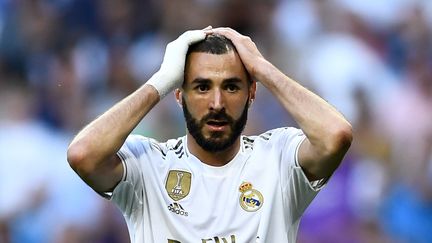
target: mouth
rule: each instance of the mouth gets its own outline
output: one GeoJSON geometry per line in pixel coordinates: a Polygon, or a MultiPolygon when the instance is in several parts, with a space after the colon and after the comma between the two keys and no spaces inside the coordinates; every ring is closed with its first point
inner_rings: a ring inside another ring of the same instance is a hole
{"type": "Polygon", "coordinates": [[[206,125],[209,126],[210,130],[217,131],[223,131],[227,127],[229,123],[228,121],[218,120],[211,120],[206,122],[206,125]]]}

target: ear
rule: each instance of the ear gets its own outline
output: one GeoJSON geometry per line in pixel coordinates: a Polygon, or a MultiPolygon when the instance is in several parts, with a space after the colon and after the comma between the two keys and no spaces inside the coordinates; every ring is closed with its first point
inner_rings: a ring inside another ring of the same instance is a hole
{"type": "Polygon", "coordinates": [[[257,88],[256,83],[258,83],[254,80],[253,80],[249,88],[249,106],[252,105],[252,104],[255,99],[256,95],[256,90],[257,88]]]}
{"type": "Polygon", "coordinates": [[[175,92],[175,98],[180,108],[181,106],[182,108],[182,91],[180,89],[176,89],[175,92]]]}

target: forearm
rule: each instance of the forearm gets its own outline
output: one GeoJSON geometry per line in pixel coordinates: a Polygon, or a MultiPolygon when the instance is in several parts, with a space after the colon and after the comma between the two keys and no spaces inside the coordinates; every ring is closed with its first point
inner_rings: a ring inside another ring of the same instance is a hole
{"type": "Polygon", "coordinates": [[[249,37],[244,36],[229,28],[218,28],[212,30],[214,33],[223,35],[229,38],[235,46],[241,58],[243,63],[251,76],[256,80],[260,81],[265,87],[271,91],[285,108],[293,117],[309,138],[311,142],[318,145],[322,143],[323,136],[333,132],[333,127],[338,127],[338,132],[340,127],[347,127],[351,129],[349,124],[338,111],[322,99],[282,73],[262,56],[256,46],[249,37]]]}
{"type": "Polygon", "coordinates": [[[302,146],[300,150],[299,158],[301,165],[305,168],[309,178],[313,179],[327,177],[336,169],[350,145],[352,138],[352,128],[348,121],[332,106],[320,97],[285,75],[271,64],[264,60],[262,64],[257,66],[262,70],[256,70],[260,73],[257,77],[267,89],[269,89],[283,106],[291,115],[306,135],[307,139],[302,146]]]}
{"type": "Polygon", "coordinates": [[[159,100],[172,91],[183,84],[185,56],[190,45],[205,38],[207,29],[201,30],[197,30],[187,31],[175,40],[168,44],[161,67],[146,83],[133,93],[118,103],[83,129],[73,140],[70,145],[67,152],[67,159],[70,165],[80,176],[87,184],[97,191],[104,192],[111,190],[119,182],[124,171],[120,159],[116,154],[124,143],[127,137],[137,125],[159,100]]]}
{"type": "Polygon", "coordinates": [[[281,72],[263,57],[252,40],[248,37],[244,36],[229,28],[219,28],[211,30],[215,33],[221,34],[229,38],[235,45],[244,65],[251,76],[256,80],[260,81],[266,88],[270,90],[283,106],[293,117],[305,134],[307,138],[300,146],[298,156],[300,164],[305,171],[309,179],[323,178],[329,176],[339,164],[350,145],[352,140],[352,131],[351,126],[338,111],[324,100],[285,75],[281,72]]]}
{"type": "Polygon", "coordinates": [[[267,62],[266,64],[259,66],[265,67],[259,79],[264,86],[272,92],[272,93],[284,107],[292,116],[311,141],[313,143],[314,141],[318,142],[322,141],[323,135],[328,135],[335,129],[339,130],[339,126],[349,126],[349,124],[343,116],[332,106],[320,97],[285,75],[271,64],[267,62]]]}
{"type": "Polygon", "coordinates": [[[103,162],[119,150],[127,137],[142,119],[152,108],[159,100],[159,96],[156,90],[152,86],[144,85],[121,101],[92,122],[76,135],[69,147],[69,153],[74,153],[80,161],[84,160],[88,163],[92,163],[90,167],[97,167],[97,163],[103,162]]]}

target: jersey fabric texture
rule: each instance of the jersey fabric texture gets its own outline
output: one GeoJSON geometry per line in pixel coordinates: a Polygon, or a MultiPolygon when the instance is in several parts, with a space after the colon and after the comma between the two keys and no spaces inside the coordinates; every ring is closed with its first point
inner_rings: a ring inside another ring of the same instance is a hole
{"type": "Polygon", "coordinates": [[[226,165],[219,167],[210,166],[202,162],[188,151],[186,136],[160,143],[152,139],[137,135],[130,135],[118,153],[124,165],[124,176],[109,197],[119,208],[125,217],[132,243],[168,242],[181,243],[221,242],[234,243],[264,242],[268,243],[295,242],[300,221],[302,214],[325,183],[325,180],[309,182],[298,163],[297,154],[299,146],[305,137],[301,130],[294,128],[278,128],[256,136],[241,136],[241,148],[235,157],[226,165]]]}

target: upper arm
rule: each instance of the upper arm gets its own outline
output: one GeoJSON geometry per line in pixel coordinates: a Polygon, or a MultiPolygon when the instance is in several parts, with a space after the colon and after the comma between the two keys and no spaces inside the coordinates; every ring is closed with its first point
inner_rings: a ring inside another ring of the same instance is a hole
{"type": "Polygon", "coordinates": [[[68,161],[71,166],[84,181],[98,193],[112,192],[119,183],[130,171],[126,169],[126,163],[133,163],[137,166],[133,166],[134,170],[141,171],[140,164],[136,161],[151,150],[148,140],[142,136],[136,135],[129,135],[128,137],[120,149],[115,153],[106,158],[100,159],[93,150],[90,154],[85,145],[81,145],[78,143],[70,146],[68,150],[68,161]]]}
{"type": "Polygon", "coordinates": [[[351,139],[340,138],[336,139],[332,142],[331,146],[325,147],[313,145],[307,137],[301,144],[298,151],[298,159],[299,163],[309,180],[312,181],[325,178],[329,178],[338,167],[351,144],[351,139]]]}
{"type": "Polygon", "coordinates": [[[68,160],[70,165],[83,181],[96,191],[100,193],[108,192],[113,190],[115,186],[119,183],[123,176],[124,170],[121,160],[117,154],[112,155],[103,161],[96,163],[92,163],[91,158],[80,158],[79,152],[74,151],[73,149],[68,149],[68,160]]]}
{"type": "Polygon", "coordinates": [[[124,167],[119,156],[117,154],[112,156],[105,161],[103,166],[94,170],[93,173],[81,177],[89,186],[99,193],[112,192],[116,186],[121,180],[123,176],[124,172],[124,167]]]}

